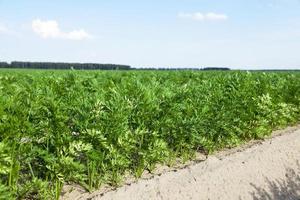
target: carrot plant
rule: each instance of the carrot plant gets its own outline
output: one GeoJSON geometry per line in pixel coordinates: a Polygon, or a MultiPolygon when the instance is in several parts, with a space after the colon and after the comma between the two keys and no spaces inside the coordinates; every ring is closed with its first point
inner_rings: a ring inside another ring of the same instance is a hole
{"type": "Polygon", "coordinates": [[[145,170],[153,171],[156,165],[172,163],[176,158],[191,159],[197,151],[211,153],[216,150],[228,147],[233,147],[251,139],[260,139],[270,134],[272,130],[298,123],[300,118],[300,72],[203,72],[181,71],[133,71],[97,72],[75,71],[47,71],[1,70],[0,75],[0,199],[58,199],[64,183],[77,183],[91,191],[98,188],[103,184],[118,185],[122,183],[125,174],[129,173],[139,178],[145,170]]]}

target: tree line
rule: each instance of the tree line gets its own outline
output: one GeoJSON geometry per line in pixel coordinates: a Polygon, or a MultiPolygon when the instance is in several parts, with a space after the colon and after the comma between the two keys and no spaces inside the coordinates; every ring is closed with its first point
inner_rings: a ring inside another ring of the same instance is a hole
{"type": "Polygon", "coordinates": [[[31,69],[66,69],[87,70],[126,70],[130,69],[130,66],[126,65],[110,64],[106,64],[86,63],[73,63],[53,62],[26,62],[14,61],[10,63],[4,62],[0,62],[0,68],[10,68],[31,69]]]}
{"type": "Polygon", "coordinates": [[[191,70],[195,71],[202,70],[206,71],[211,70],[219,70],[223,71],[230,70],[230,68],[220,67],[203,67],[205,68],[199,67],[182,67],[178,68],[170,67],[166,67],[154,68],[148,67],[150,68],[132,68],[130,69],[139,70],[161,70],[174,71],[187,70],[191,70]]]}
{"type": "Polygon", "coordinates": [[[214,67],[207,67],[203,68],[199,67],[189,68],[173,68],[169,67],[151,68],[134,68],[128,65],[110,64],[85,63],[75,63],[53,62],[30,62],[14,61],[10,63],[4,62],[0,62],[0,68],[5,68],[32,69],[55,69],[59,70],[64,69],[85,70],[170,70],[174,71],[183,70],[230,70],[230,68],[214,67]]]}

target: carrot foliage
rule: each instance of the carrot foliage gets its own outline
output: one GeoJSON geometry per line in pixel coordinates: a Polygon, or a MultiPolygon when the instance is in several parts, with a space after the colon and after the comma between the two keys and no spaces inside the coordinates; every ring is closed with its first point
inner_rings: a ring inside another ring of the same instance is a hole
{"type": "Polygon", "coordinates": [[[104,184],[119,185],[127,173],[138,177],[146,170],[152,171],[157,164],[169,164],[177,158],[192,159],[197,151],[211,153],[216,150],[228,147],[233,147],[248,140],[264,138],[270,134],[272,130],[285,127],[300,121],[300,72],[204,72],[182,71],[109,71],[105,72],[0,70],[0,199],[58,199],[63,183],[77,183],[89,190],[94,190],[104,184]]]}

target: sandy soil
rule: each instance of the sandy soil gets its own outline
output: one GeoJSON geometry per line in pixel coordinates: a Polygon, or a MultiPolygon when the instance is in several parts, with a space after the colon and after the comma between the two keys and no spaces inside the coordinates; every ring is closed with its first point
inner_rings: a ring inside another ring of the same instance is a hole
{"type": "Polygon", "coordinates": [[[269,200],[273,199],[292,200],[300,199],[300,126],[274,132],[273,137],[262,141],[251,142],[241,147],[223,151],[209,157],[204,161],[200,162],[203,158],[203,156],[185,166],[181,166],[182,169],[169,169],[161,168],[156,175],[146,175],[141,179],[135,182],[129,182],[124,186],[114,190],[108,188],[97,191],[91,194],[85,193],[81,189],[76,189],[71,192],[64,195],[63,199],[70,199],[74,200],[81,199],[106,200],[119,200],[168,199],[212,199],[264,199],[269,200]]]}

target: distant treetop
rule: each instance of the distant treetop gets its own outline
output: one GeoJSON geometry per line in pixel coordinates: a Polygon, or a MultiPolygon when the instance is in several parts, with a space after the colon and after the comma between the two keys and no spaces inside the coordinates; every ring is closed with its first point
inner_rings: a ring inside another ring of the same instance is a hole
{"type": "Polygon", "coordinates": [[[55,69],[59,70],[61,69],[82,70],[173,70],[171,71],[185,70],[230,70],[230,68],[214,67],[207,67],[203,68],[199,67],[187,68],[183,68],[163,67],[159,68],[155,67],[151,68],[133,68],[129,65],[109,64],[86,63],[75,63],[53,62],[28,62],[18,61],[14,61],[10,63],[10,64],[6,62],[0,62],[0,68],[8,68],[29,69],[55,69]]]}
{"type": "Polygon", "coordinates": [[[110,64],[106,64],[86,63],[75,63],[45,62],[28,62],[14,61],[10,63],[11,64],[4,62],[0,62],[0,68],[9,68],[38,69],[66,69],[87,70],[126,70],[130,69],[130,66],[126,65],[110,64]]]}

